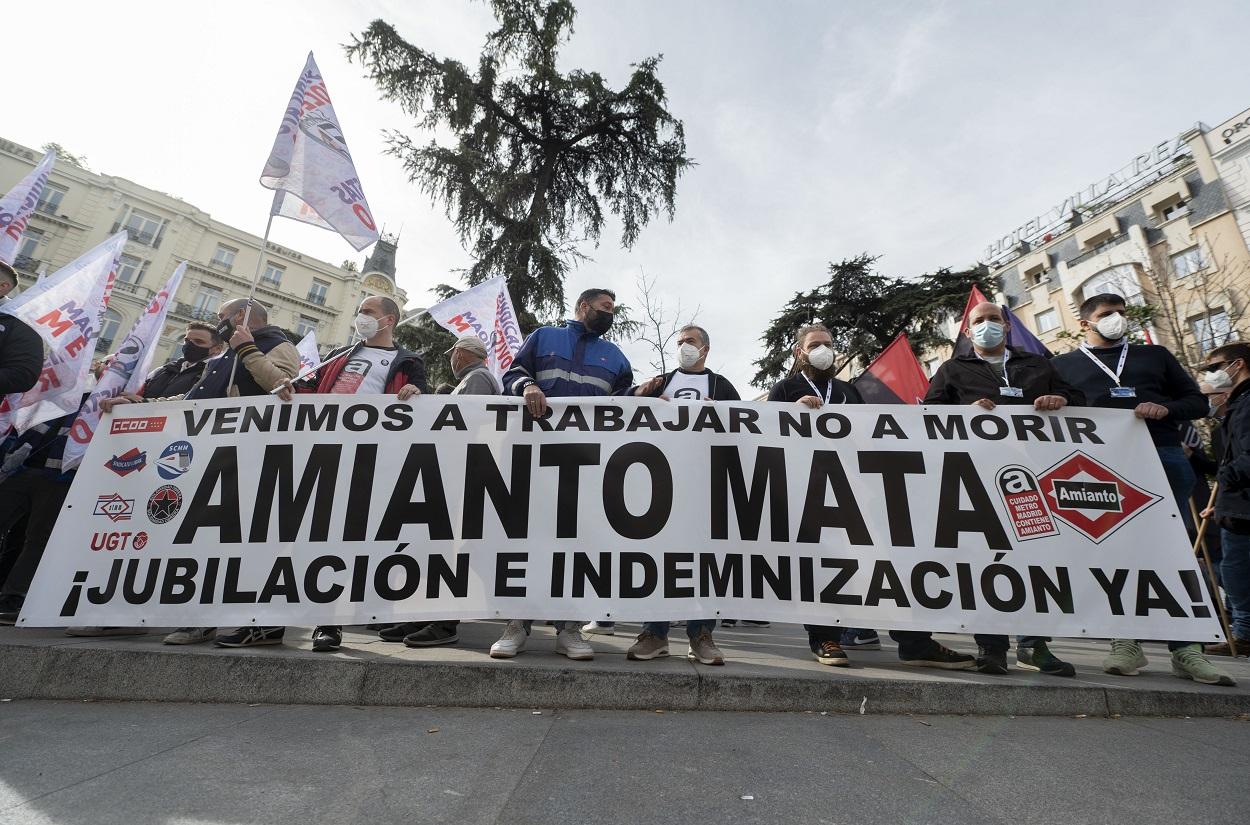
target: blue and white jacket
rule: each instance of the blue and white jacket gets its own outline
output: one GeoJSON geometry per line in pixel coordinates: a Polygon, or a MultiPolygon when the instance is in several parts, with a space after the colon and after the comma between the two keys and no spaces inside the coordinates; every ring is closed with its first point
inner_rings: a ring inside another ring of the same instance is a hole
{"type": "Polygon", "coordinates": [[[632,367],[619,347],[587,329],[580,321],[568,320],[564,327],[543,327],[535,331],[526,339],[502,379],[507,394],[521,395],[529,384],[536,383],[547,397],[605,396],[628,391],[633,379],[632,367]]]}

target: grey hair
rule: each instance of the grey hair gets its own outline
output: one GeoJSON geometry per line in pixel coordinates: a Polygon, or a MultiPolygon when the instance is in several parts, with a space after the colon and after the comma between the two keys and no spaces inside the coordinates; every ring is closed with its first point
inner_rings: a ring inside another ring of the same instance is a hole
{"type": "Polygon", "coordinates": [[[678,332],[683,333],[692,330],[697,331],[701,340],[703,347],[710,347],[710,338],[706,330],[700,326],[694,324],[690,324],[681,328],[678,332]]]}

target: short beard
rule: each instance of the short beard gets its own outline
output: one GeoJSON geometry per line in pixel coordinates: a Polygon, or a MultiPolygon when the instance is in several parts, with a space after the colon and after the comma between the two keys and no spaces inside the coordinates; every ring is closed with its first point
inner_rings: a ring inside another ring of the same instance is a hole
{"type": "Polygon", "coordinates": [[[809,363],[805,362],[802,368],[802,372],[815,381],[826,382],[835,376],[835,370],[833,366],[825,370],[819,370],[809,363]]]}

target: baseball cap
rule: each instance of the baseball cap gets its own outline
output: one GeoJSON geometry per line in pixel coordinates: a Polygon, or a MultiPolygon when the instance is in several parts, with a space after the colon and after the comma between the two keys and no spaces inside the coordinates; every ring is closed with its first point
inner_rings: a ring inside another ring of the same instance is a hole
{"type": "Polygon", "coordinates": [[[487,351],[485,345],[477,336],[471,335],[466,335],[458,338],[455,344],[444,353],[450,355],[454,350],[461,349],[466,350],[482,358],[487,358],[487,351]]]}

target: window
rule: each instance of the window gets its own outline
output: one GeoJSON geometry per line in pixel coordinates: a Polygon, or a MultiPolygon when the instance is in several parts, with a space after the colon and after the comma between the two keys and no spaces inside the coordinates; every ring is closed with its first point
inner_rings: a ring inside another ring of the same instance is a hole
{"type": "Polygon", "coordinates": [[[37,255],[38,247],[44,240],[44,231],[27,226],[22,235],[14,263],[17,268],[29,268],[32,264],[37,263],[37,255]]]}
{"type": "Polygon", "coordinates": [[[195,298],[192,308],[192,316],[198,320],[216,320],[217,309],[223,301],[223,293],[221,289],[208,286],[201,286],[195,298]]]}
{"type": "Polygon", "coordinates": [[[1059,323],[1057,311],[1053,308],[1036,313],[1034,316],[1035,323],[1038,333],[1046,333],[1059,327],[1059,323]]]}
{"type": "Polygon", "coordinates": [[[1166,222],[1174,218],[1180,217],[1189,213],[1188,202],[1182,200],[1163,207],[1159,210],[1160,222],[1166,222]]]}
{"type": "Polygon", "coordinates": [[[320,305],[325,305],[327,298],[329,283],[314,279],[307,297],[307,301],[320,305]]]}
{"type": "Polygon", "coordinates": [[[265,269],[261,281],[272,286],[280,286],[282,277],[285,270],[283,266],[270,262],[266,262],[265,269]]]}
{"type": "Polygon", "coordinates": [[[1139,281],[1131,264],[1124,264],[1103,271],[1087,280],[1081,289],[1083,301],[1097,294],[1108,293],[1117,294],[1125,298],[1127,303],[1133,305],[1141,305],[1145,304],[1139,281]]]}
{"type": "Polygon", "coordinates": [[[54,216],[59,215],[60,205],[63,198],[67,191],[65,188],[49,183],[45,187],[41,194],[38,202],[36,206],[36,210],[41,213],[54,216]]]}
{"type": "Polygon", "coordinates": [[[147,262],[134,256],[127,254],[123,254],[120,259],[117,276],[119,280],[132,284],[136,284],[140,283],[147,266],[147,262]]]}
{"type": "Polygon", "coordinates": [[[1183,278],[1204,268],[1205,264],[1201,251],[1197,245],[1191,248],[1171,256],[1171,262],[1176,278],[1183,278]]]}
{"type": "Polygon", "coordinates": [[[234,260],[238,250],[221,244],[218,244],[210,262],[212,264],[228,271],[232,268],[234,260]]]}
{"type": "Polygon", "coordinates": [[[1233,329],[1227,312],[1223,309],[1216,309],[1190,320],[1191,329],[1200,352],[1204,356],[1213,349],[1231,341],[1238,340],[1237,332],[1233,329]]]}
{"type": "Polygon", "coordinates": [[[159,246],[160,235],[164,224],[160,217],[132,209],[124,222],[124,227],[128,233],[130,240],[144,245],[155,247],[159,246]]]}
{"type": "Polygon", "coordinates": [[[1025,274],[1025,283],[1030,288],[1035,287],[1047,282],[1049,280],[1048,271],[1042,267],[1025,274]]]}
{"type": "Polygon", "coordinates": [[[106,309],[101,330],[96,347],[98,352],[107,352],[111,347],[118,333],[122,320],[121,314],[112,309],[106,309]]]}
{"type": "Polygon", "coordinates": [[[301,339],[310,332],[316,332],[318,325],[318,320],[301,315],[297,319],[295,332],[301,339]]]}

